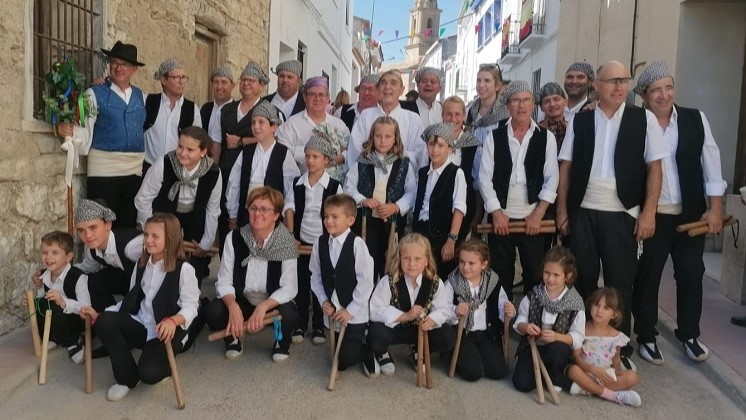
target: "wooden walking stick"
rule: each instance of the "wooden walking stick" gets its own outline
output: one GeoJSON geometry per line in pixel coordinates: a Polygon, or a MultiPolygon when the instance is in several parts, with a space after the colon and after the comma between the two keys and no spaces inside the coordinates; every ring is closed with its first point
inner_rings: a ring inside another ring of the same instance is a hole
{"type": "MultiPolygon", "coordinates": [[[[688,223],[677,226],[676,230],[680,233],[684,232],[688,232],[696,228],[707,227],[707,220],[701,220],[694,222],[688,223]]],[[[733,216],[731,215],[724,215],[722,219],[723,224],[731,220],[733,216]]]]}
{"type": "MultiPolygon", "coordinates": [[[[217,340],[231,336],[228,332],[227,326],[226,329],[219,331],[214,332],[208,335],[208,341],[212,342],[217,340]]],[[[274,322],[275,318],[282,319],[281,315],[280,315],[278,310],[274,310],[266,314],[263,321],[264,326],[272,324],[274,322]]],[[[246,326],[244,322],[244,329],[246,329],[246,326]]]]}
{"type": "Polygon", "coordinates": [[[423,331],[424,347],[424,355],[425,377],[426,387],[431,390],[433,386],[432,372],[431,367],[431,362],[429,344],[429,336],[428,331],[423,331]]]}
{"type": "Polygon", "coordinates": [[[510,349],[509,336],[510,338],[509,331],[509,327],[512,317],[505,315],[504,318],[503,334],[502,341],[503,351],[505,360],[506,368],[510,367],[509,366],[509,353],[510,349]]]}
{"type": "MultiPolygon", "coordinates": [[[[700,227],[695,227],[687,231],[689,237],[694,237],[702,235],[707,234],[709,229],[705,221],[705,225],[700,227]]],[[[731,217],[726,220],[724,220],[722,226],[723,228],[730,225],[735,224],[739,220],[731,217]]]]}
{"type": "Polygon", "coordinates": [[[449,377],[453,378],[455,376],[455,372],[461,343],[466,319],[466,315],[459,318],[456,341],[455,345],[451,359],[449,371],[449,377]]]}
{"type": "Polygon", "coordinates": [[[48,357],[48,352],[49,338],[51,329],[52,317],[52,311],[47,308],[45,315],[45,321],[43,337],[41,354],[40,367],[38,381],[39,385],[44,385],[46,382],[47,365],[48,357]]]}
{"type": "Polygon", "coordinates": [[[423,374],[424,364],[424,332],[418,323],[417,352],[417,360],[416,367],[417,371],[416,382],[417,387],[423,387],[425,384],[425,379],[423,374]]]}
{"type": "Polygon", "coordinates": [[[173,383],[177,401],[178,409],[182,410],[185,406],[185,403],[179,375],[172,346],[171,342],[172,341],[168,340],[164,342],[167,354],[169,366],[170,367],[172,380],[173,383]]]}
{"type": "Polygon", "coordinates": [[[90,394],[93,392],[92,371],[92,360],[91,337],[91,328],[90,317],[86,315],[85,320],[84,348],[85,372],[85,380],[86,378],[85,390],[86,394],[90,394]]]}
{"type": "Polygon", "coordinates": [[[41,346],[41,341],[39,331],[38,322],[36,316],[36,305],[33,293],[31,290],[26,290],[25,295],[29,312],[30,318],[30,326],[32,337],[34,350],[34,354],[38,357],[42,355],[41,346]]]}
{"type": "Polygon", "coordinates": [[[539,363],[540,363],[540,359],[536,345],[534,336],[528,338],[530,348],[535,379],[538,401],[541,405],[545,403],[545,398],[542,380],[539,363]]]}
{"type": "Polygon", "coordinates": [[[336,334],[335,321],[329,315],[328,320],[329,324],[330,340],[330,356],[333,361],[335,351],[336,349],[336,334]]]}
{"type": "Polygon", "coordinates": [[[364,215],[362,215],[361,230],[361,237],[365,242],[367,238],[367,217],[364,215]]]}
{"type": "Polygon", "coordinates": [[[337,338],[336,347],[334,354],[332,363],[332,367],[329,380],[328,390],[333,392],[338,373],[339,353],[342,345],[343,338],[345,334],[346,330],[346,325],[342,325],[337,338]]]}
{"type": "Polygon", "coordinates": [[[542,376],[552,399],[553,403],[556,405],[560,405],[560,398],[546,369],[545,365],[539,357],[539,365],[542,376]]]}

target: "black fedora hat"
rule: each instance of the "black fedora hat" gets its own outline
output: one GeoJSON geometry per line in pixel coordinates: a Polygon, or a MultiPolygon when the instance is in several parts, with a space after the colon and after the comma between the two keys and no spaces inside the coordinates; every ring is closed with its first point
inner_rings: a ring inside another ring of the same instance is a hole
{"type": "Polygon", "coordinates": [[[104,49],[102,48],[101,50],[107,57],[112,58],[112,57],[120,59],[139,66],[143,66],[146,64],[137,61],[137,47],[131,44],[125,44],[118,40],[110,50],[104,49]]]}

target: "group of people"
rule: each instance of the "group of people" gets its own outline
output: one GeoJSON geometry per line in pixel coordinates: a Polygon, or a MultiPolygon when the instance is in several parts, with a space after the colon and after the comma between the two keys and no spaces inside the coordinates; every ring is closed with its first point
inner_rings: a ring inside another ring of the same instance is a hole
{"type": "Polygon", "coordinates": [[[641,396],[629,389],[637,383],[630,339],[633,314],[640,358],[657,365],[665,360],[656,343],[657,293],[664,264],[671,254],[677,283],[678,338],[690,359],[704,361],[709,351],[698,339],[701,313],[704,239],[675,232],[679,224],[705,219],[711,233],[720,232],[724,185],[718,150],[703,112],[675,105],[675,81],[662,61],[654,61],[640,74],[634,91],[642,97],[645,109],[626,104],[631,78],[623,64],[611,60],[596,71],[586,62],[569,66],[564,84],[547,83],[536,96],[526,81],[504,81],[498,64],[483,64],[477,75],[477,97],[468,107],[459,96],[437,101],[443,77],[439,70],[425,67],[417,72],[418,99],[400,102],[405,88],[398,70],[364,77],[356,88],[358,103],[338,107],[338,117],[328,114],[329,88],[325,77],[310,77],[302,84],[302,63],[293,61],[277,64],[278,92],[260,97],[269,80],[260,66],[250,61],[240,76],[240,100],[232,100],[233,78],[227,67],[216,68],[211,77],[214,100],[200,108],[182,97],[188,77],[176,59],[165,60],[156,73],[164,93],[146,96],[129,82],[139,65],[135,46],[117,42],[109,55],[109,79],[89,89],[98,110],[83,127],[61,126],[58,133],[82,137],[89,160],[88,199],[81,200],[75,215],[76,231],[85,248],[83,261],[72,266],[72,238],[58,231],[42,237],[42,260],[46,270],[33,275],[41,307],[46,306],[66,321],[53,323],[52,341],[66,347],[74,363],[82,362],[81,319],[88,316],[102,345],[97,354],[110,356],[115,380],[106,397],[121,401],[138,382],[155,383],[170,375],[163,342],[170,340],[177,354],[189,348],[205,324],[213,331],[224,331],[225,357],[232,361],[242,355],[244,334],[262,330],[276,309],[281,316],[270,355],[276,363],[288,359],[292,343],[324,344],[328,327],[347,325],[338,358],[341,371],[361,363],[366,376],[396,373],[390,345],[409,344],[414,362],[418,329],[428,331],[432,353],[448,353],[454,348],[455,326],[462,318],[465,326],[456,366],[460,376],[468,381],[504,378],[509,371],[498,342],[506,316],[521,337],[512,381],[520,392],[536,388],[527,337],[534,337],[553,384],[573,394],[590,393],[621,404],[640,406],[641,396]],[[213,244],[220,243],[220,266],[213,300],[200,296],[213,244]],[[522,267],[523,297],[517,308],[512,304],[517,249],[522,267]],[[564,247],[541,230],[548,224],[556,227],[564,247]],[[546,118],[538,123],[532,117],[537,102],[546,118]],[[144,349],[137,363],[129,349],[144,349]],[[602,267],[605,288],[597,287],[602,267]],[[476,233],[488,230],[486,242],[476,233]]]}

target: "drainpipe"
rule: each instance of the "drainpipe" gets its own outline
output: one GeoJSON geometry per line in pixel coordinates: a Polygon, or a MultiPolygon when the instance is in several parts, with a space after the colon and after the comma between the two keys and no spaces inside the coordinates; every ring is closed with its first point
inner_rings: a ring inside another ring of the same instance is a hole
{"type": "MultiPolygon", "coordinates": [[[[634,3],[633,15],[632,30],[631,49],[630,62],[629,67],[631,76],[634,80],[636,73],[637,67],[641,66],[645,64],[644,62],[635,64],[636,35],[637,22],[638,14],[638,10],[639,0],[635,0],[634,3]]],[[[628,94],[627,101],[626,99],[627,104],[634,105],[635,101],[635,95],[631,89],[628,94]]]]}

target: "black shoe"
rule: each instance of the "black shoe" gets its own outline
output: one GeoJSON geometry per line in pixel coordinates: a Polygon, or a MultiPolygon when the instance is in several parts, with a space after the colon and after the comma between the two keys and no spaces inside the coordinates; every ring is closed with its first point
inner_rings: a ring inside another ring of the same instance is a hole
{"type": "Polygon", "coordinates": [[[272,358],[274,362],[279,363],[284,361],[289,358],[289,351],[284,349],[280,346],[279,342],[276,341],[272,352],[272,358]]]}
{"type": "Polygon", "coordinates": [[[291,336],[293,345],[294,344],[299,344],[303,342],[304,340],[305,332],[306,334],[305,330],[299,328],[292,332],[291,336]]]}
{"type": "Polygon", "coordinates": [[[731,318],[730,322],[734,325],[741,327],[746,327],[746,316],[742,316],[738,317],[731,317],[731,318]]]}
{"type": "Polygon", "coordinates": [[[241,356],[243,351],[242,346],[242,339],[233,339],[230,336],[226,341],[226,347],[225,356],[227,359],[232,361],[236,359],[241,356]],[[229,343],[228,339],[232,339],[229,343]]]}
{"type": "Polygon", "coordinates": [[[369,352],[363,360],[364,372],[367,378],[375,378],[379,376],[381,370],[376,357],[373,352],[369,352]]]}
{"type": "Polygon", "coordinates": [[[312,333],[312,343],[315,345],[321,345],[325,343],[326,343],[326,337],[323,329],[314,329],[312,333]]]}
{"type": "Polygon", "coordinates": [[[621,366],[623,370],[636,372],[637,370],[636,365],[627,357],[622,355],[620,358],[621,366]]]}
{"type": "Polygon", "coordinates": [[[697,338],[693,338],[682,342],[682,344],[689,358],[694,361],[701,362],[707,360],[709,357],[709,351],[707,347],[703,344],[699,342],[697,338]]]}

